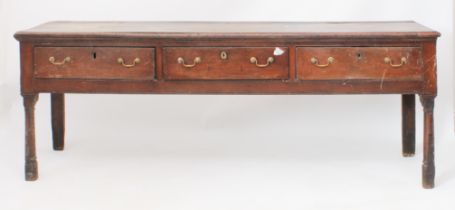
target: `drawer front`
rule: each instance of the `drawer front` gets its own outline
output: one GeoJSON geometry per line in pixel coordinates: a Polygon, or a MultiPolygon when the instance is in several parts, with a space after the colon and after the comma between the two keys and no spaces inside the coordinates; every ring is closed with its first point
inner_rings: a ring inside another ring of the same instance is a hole
{"type": "Polygon", "coordinates": [[[289,63],[288,48],[282,47],[189,47],[169,47],[164,49],[163,56],[164,77],[168,80],[231,80],[254,79],[289,79],[289,63]]]}
{"type": "Polygon", "coordinates": [[[116,79],[139,80],[149,80],[154,78],[155,60],[155,52],[154,48],[138,48],[116,47],[36,47],[34,53],[34,76],[37,78],[53,78],[98,79],[116,79]]]}
{"type": "Polygon", "coordinates": [[[401,79],[418,80],[422,79],[423,75],[422,69],[423,63],[421,52],[421,48],[417,47],[355,47],[351,48],[337,47],[297,47],[297,65],[298,79],[303,80],[336,80],[359,79],[386,80],[401,79]]]}

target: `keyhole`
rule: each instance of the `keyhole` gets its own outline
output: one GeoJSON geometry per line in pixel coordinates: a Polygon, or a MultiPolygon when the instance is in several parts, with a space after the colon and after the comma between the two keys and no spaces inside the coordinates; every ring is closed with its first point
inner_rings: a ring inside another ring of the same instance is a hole
{"type": "Polygon", "coordinates": [[[93,59],[96,59],[97,55],[96,52],[93,52],[92,55],[93,59]]]}
{"type": "Polygon", "coordinates": [[[227,60],[228,58],[227,52],[226,51],[222,51],[220,54],[220,58],[223,60],[227,60]]]}
{"type": "Polygon", "coordinates": [[[359,53],[357,53],[357,59],[360,59],[358,60],[362,59],[362,55],[359,51],[359,53]]]}

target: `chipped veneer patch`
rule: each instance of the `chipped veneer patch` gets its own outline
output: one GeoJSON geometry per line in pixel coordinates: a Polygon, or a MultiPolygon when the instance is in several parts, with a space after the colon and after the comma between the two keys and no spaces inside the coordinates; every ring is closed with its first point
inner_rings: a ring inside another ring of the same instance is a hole
{"type": "Polygon", "coordinates": [[[279,47],[276,47],[273,53],[275,56],[279,56],[283,54],[284,54],[285,51],[279,47]]]}

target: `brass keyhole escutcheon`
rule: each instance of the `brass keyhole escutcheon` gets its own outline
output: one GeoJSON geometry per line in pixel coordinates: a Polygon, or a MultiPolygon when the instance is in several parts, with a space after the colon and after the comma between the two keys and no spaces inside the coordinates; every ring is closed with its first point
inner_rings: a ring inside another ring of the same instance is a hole
{"type": "Polygon", "coordinates": [[[227,60],[228,59],[228,55],[226,51],[222,51],[220,54],[220,58],[223,60],[227,60]]]}

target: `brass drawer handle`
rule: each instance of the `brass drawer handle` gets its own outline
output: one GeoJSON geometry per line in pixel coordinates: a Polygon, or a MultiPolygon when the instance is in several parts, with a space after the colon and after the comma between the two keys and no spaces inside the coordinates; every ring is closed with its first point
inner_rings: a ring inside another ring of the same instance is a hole
{"type": "Polygon", "coordinates": [[[49,62],[54,65],[62,65],[66,63],[67,62],[71,62],[71,58],[69,57],[68,56],[63,59],[64,60],[60,62],[56,62],[55,59],[55,57],[51,56],[53,57],[49,57],[49,62]]]}
{"type": "Polygon", "coordinates": [[[273,57],[268,57],[267,59],[267,63],[265,64],[258,64],[258,61],[256,57],[251,57],[250,59],[250,63],[255,64],[257,67],[264,68],[268,66],[274,62],[275,61],[273,57]]]}
{"type": "Polygon", "coordinates": [[[392,59],[389,57],[385,57],[384,59],[384,63],[386,64],[390,64],[390,66],[395,68],[400,67],[406,64],[407,62],[407,61],[406,57],[402,57],[401,59],[401,63],[399,64],[393,64],[392,59]]]}
{"type": "Polygon", "coordinates": [[[185,62],[183,58],[181,57],[180,56],[177,60],[178,63],[183,65],[186,68],[191,68],[196,66],[197,64],[202,62],[202,59],[199,57],[195,57],[193,63],[194,64],[185,64],[185,62]]]}
{"type": "Polygon", "coordinates": [[[140,63],[140,58],[136,58],[134,59],[132,64],[125,64],[125,62],[123,58],[118,58],[117,61],[117,63],[121,64],[123,67],[130,68],[135,66],[137,66],[135,65],[140,63]]]}
{"type": "Polygon", "coordinates": [[[319,64],[319,62],[318,58],[314,57],[313,56],[310,60],[312,64],[320,68],[324,68],[330,66],[328,65],[333,64],[335,59],[332,57],[328,57],[327,62],[327,64],[319,64]]]}

